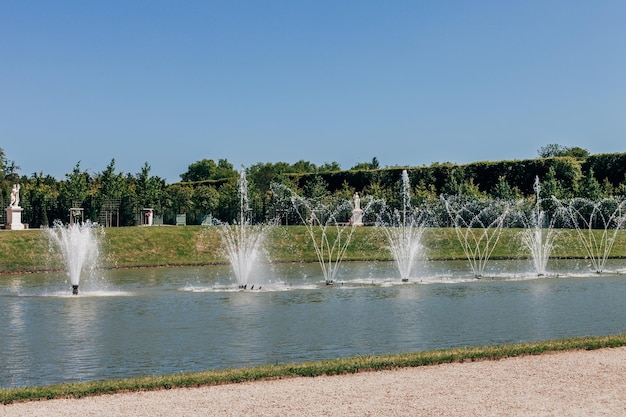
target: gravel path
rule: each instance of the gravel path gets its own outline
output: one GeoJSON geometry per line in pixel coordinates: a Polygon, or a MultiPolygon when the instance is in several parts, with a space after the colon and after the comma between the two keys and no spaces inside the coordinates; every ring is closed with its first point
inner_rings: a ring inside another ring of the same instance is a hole
{"type": "Polygon", "coordinates": [[[0,416],[135,416],[379,416],[626,416],[626,348],[580,351],[458,364],[452,364],[328,377],[285,379],[189,389],[180,389],[98,396],[76,400],[54,400],[22,403],[0,406],[0,416]]]}

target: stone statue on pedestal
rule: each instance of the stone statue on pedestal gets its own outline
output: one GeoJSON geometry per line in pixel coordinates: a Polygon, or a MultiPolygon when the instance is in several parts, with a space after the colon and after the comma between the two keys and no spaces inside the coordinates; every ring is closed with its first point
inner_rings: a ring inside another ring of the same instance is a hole
{"type": "Polygon", "coordinates": [[[357,192],[353,195],[354,208],[352,211],[352,216],[350,220],[350,223],[354,226],[362,226],[363,224],[362,220],[363,214],[363,210],[361,209],[360,202],[360,198],[357,192]]]}
{"type": "Polygon", "coordinates": [[[5,209],[6,213],[6,223],[5,228],[11,230],[24,230],[25,228],[24,224],[21,223],[21,216],[23,209],[19,206],[20,198],[19,196],[20,186],[19,184],[14,184],[11,193],[10,198],[10,202],[9,206],[5,209]]]}

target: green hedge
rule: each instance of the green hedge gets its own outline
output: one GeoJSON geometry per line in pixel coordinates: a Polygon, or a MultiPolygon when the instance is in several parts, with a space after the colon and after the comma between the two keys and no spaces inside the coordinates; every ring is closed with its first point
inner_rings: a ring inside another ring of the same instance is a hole
{"type": "Polygon", "coordinates": [[[400,180],[402,171],[407,169],[412,185],[432,185],[436,194],[451,193],[450,185],[455,181],[459,183],[472,181],[480,191],[488,194],[493,191],[501,177],[505,178],[511,188],[517,188],[524,196],[530,196],[534,193],[533,186],[536,175],[544,179],[552,168],[562,188],[567,192],[575,195],[579,182],[589,170],[593,170],[594,176],[600,183],[606,179],[616,188],[623,184],[626,178],[626,153],[592,155],[584,160],[571,157],[559,157],[504,161],[484,161],[461,165],[446,163],[437,163],[430,166],[408,167],[395,167],[373,170],[360,170],[288,175],[302,188],[319,175],[327,184],[329,192],[334,193],[347,184],[359,192],[370,189],[375,183],[384,189],[390,189],[400,180]]]}

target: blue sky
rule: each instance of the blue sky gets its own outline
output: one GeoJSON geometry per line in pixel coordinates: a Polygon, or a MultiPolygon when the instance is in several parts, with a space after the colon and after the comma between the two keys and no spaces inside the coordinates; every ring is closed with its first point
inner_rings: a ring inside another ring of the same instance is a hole
{"type": "Polygon", "coordinates": [[[80,160],[81,169],[101,173],[114,157],[118,172],[137,174],[147,161],[153,174],[175,183],[191,163],[203,159],[228,159],[236,168],[262,162],[295,162],[302,159],[318,164],[335,161],[345,169],[376,156],[382,166],[415,166],[441,162],[466,163],[475,161],[536,158],[538,148],[551,143],[587,148],[591,153],[626,152],[626,2],[622,1],[382,1],[275,1],[126,1],[0,1],[0,146],[25,176],[39,171],[63,179],[80,160]]]}

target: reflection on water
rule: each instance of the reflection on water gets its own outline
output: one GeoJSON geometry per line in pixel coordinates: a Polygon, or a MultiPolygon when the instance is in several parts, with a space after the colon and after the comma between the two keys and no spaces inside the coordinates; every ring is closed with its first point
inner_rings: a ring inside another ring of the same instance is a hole
{"type": "MultiPolygon", "coordinates": [[[[365,355],[410,352],[459,346],[488,345],[589,335],[626,333],[626,310],[622,307],[626,292],[625,276],[617,273],[600,275],[590,272],[583,261],[554,261],[549,276],[538,278],[523,272],[528,263],[499,261],[482,281],[474,279],[462,262],[430,262],[409,283],[400,282],[394,263],[344,263],[334,286],[326,286],[317,264],[275,265],[268,269],[261,288],[242,291],[233,284],[228,267],[129,270],[107,271],[106,287],[88,289],[73,297],[60,274],[35,274],[0,277],[0,387],[10,387],[173,373],[365,355]]],[[[606,269],[623,270],[623,261],[614,261],[606,269]]]]}

